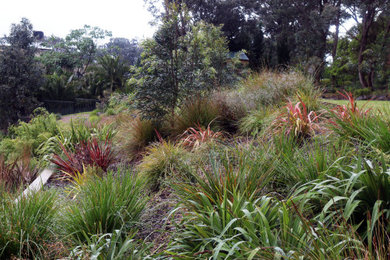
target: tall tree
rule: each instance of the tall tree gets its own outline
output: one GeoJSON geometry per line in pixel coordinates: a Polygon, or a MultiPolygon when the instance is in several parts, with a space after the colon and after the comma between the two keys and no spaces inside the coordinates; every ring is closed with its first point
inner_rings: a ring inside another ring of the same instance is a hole
{"type": "Polygon", "coordinates": [[[84,75],[88,68],[97,57],[98,41],[107,37],[107,36],[111,36],[111,32],[102,29],[98,27],[93,27],[86,25],[82,28],[73,30],[63,39],[52,36],[45,44],[51,49],[41,55],[40,60],[45,66],[49,74],[56,72],[61,73],[63,69],[67,70],[71,73],[75,72],[76,75],[80,77],[84,75]]]}
{"type": "Polygon", "coordinates": [[[143,44],[144,51],[141,60],[141,66],[136,69],[138,81],[136,82],[138,106],[144,117],[157,120],[161,120],[163,116],[170,113],[173,115],[176,107],[183,101],[194,95],[195,93],[200,95],[206,93],[210,88],[224,83],[230,79],[227,72],[227,62],[228,54],[227,43],[219,28],[205,23],[191,24],[187,12],[183,6],[180,7],[173,3],[163,17],[162,24],[152,39],[146,40],[143,44]]]}
{"type": "MultiPolygon", "coordinates": [[[[375,22],[379,16],[379,14],[383,14],[387,17],[390,7],[390,3],[386,0],[374,0],[370,1],[362,0],[355,1],[349,0],[348,4],[353,16],[358,24],[358,34],[355,39],[358,41],[358,59],[357,57],[359,79],[360,83],[363,88],[367,88],[374,89],[375,62],[372,59],[373,50],[369,46],[372,41],[377,38],[377,34],[372,32],[375,22]]],[[[389,34],[385,34],[383,39],[384,43],[388,40],[389,34]]]]}
{"type": "Polygon", "coordinates": [[[294,0],[264,0],[259,10],[260,16],[264,24],[265,31],[276,44],[277,55],[279,64],[303,64],[307,71],[312,73],[318,83],[325,63],[325,58],[327,51],[327,39],[330,34],[330,26],[340,22],[337,18],[340,11],[340,7],[341,3],[337,0],[324,0],[316,1],[294,0]]]}
{"type": "Polygon", "coordinates": [[[128,65],[134,65],[139,61],[142,50],[139,45],[138,41],[134,39],[130,40],[125,38],[111,38],[109,42],[105,45],[105,51],[112,56],[119,57],[120,61],[128,65]]]}
{"type": "Polygon", "coordinates": [[[12,24],[10,34],[6,39],[7,44],[0,53],[0,127],[3,129],[7,128],[10,123],[14,123],[20,119],[30,115],[34,108],[38,107],[38,102],[36,98],[37,91],[42,81],[42,72],[38,64],[34,58],[35,54],[35,49],[32,45],[34,41],[32,24],[27,19],[23,18],[19,24],[12,24]]]}

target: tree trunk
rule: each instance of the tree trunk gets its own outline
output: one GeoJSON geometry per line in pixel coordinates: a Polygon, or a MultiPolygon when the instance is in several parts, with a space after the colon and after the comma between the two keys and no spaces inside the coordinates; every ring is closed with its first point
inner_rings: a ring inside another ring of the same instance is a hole
{"type": "Polygon", "coordinates": [[[362,26],[362,31],[361,35],[359,52],[358,57],[358,67],[359,79],[362,87],[365,88],[369,88],[373,89],[373,86],[370,77],[370,75],[366,75],[363,70],[362,65],[364,61],[364,53],[367,47],[368,38],[370,29],[372,24],[373,23],[376,11],[375,7],[369,6],[367,10],[365,12],[363,17],[362,26]],[[365,78],[368,76],[370,78],[365,78]]]}
{"type": "MultiPolygon", "coordinates": [[[[336,24],[336,30],[334,34],[334,39],[332,51],[332,57],[333,63],[335,62],[337,54],[337,50],[339,38],[339,32],[341,13],[341,0],[339,0],[336,5],[338,9],[337,11],[336,24]]],[[[336,76],[334,75],[331,76],[332,85],[333,87],[337,87],[337,85],[336,76]]]]}

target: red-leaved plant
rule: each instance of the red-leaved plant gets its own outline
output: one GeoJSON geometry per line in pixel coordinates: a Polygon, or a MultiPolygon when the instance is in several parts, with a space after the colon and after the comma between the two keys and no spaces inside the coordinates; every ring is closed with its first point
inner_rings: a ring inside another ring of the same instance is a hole
{"type": "Polygon", "coordinates": [[[0,184],[5,185],[1,187],[8,191],[13,191],[17,189],[21,185],[30,183],[34,180],[37,175],[38,171],[34,169],[31,169],[30,164],[30,157],[20,158],[10,163],[7,163],[3,155],[0,158],[0,184]]]}
{"type": "Polygon", "coordinates": [[[321,115],[318,115],[313,111],[308,112],[305,103],[301,100],[297,103],[295,105],[289,100],[285,108],[287,110],[277,117],[273,123],[273,125],[276,129],[285,131],[286,135],[294,134],[295,137],[300,138],[306,138],[311,136],[321,129],[319,121],[321,115]]]}
{"type": "MultiPolygon", "coordinates": [[[[344,93],[338,92],[343,97],[348,100],[348,104],[346,105],[339,105],[332,109],[332,113],[339,119],[345,122],[350,121],[352,116],[358,117],[360,118],[368,115],[371,110],[370,109],[364,110],[359,109],[353,96],[352,93],[344,91],[344,93]]],[[[332,121],[331,122],[332,124],[336,124],[332,121]]]]}
{"type": "Polygon", "coordinates": [[[55,154],[51,161],[59,167],[60,172],[66,175],[62,177],[76,176],[78,174],[83,172],[84,166],[88,166],[88,165],[100,167],[103,171],[107,171],[107,168],[114,162],[115,158],[114,154],[112,150],[112,145],[107,137],[104,143],[95,138],[93,138],[85,143],[83,142],[76,146],[74,152],[67,150],[61,143],[61,147],[65,158],[64,159],[59,155],[55,154]]]}
{"type": "Polygon", "coordinates": [[[194,149],[198,148],[200,145],[204,143],[215,139],[222,138],[223,134],[219,131],[215,132],[210,129],[210,125],[205,129],[199,125],[196,128],[192,127],[188,128],[182,135],[183,140],[182,138],[181,142],[183,146],[188,147],[194,149]]]}

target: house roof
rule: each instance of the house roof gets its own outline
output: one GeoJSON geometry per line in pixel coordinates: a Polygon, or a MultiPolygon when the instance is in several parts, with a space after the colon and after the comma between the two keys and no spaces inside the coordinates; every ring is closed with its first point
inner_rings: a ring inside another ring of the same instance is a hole
{"type": "Polygon", "coordinates": [[[242,61],[249,61],[249,59],[247,55],[242,51],[238,51],[240,52],[229,52],[229,58],[232,59],[237,55],[238,55],[239,60],[242,61]]]}

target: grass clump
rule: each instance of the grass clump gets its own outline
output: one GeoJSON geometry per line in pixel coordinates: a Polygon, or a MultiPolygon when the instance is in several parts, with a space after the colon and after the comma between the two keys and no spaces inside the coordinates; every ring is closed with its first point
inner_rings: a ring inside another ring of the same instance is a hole
{"type": "Polygon", "coordinates": [[[193,100],[186,103],[184,105],[175,117],[174,126],[171,131],[174,136],[182,135],[188,128],[200,126],[206,128],[210,125],[214,130],[218,127],[219,113],[219,109],[217,104],[206,98],[200,98],[198,97],[193,100]]]}
{"type": "Polygon", "coordinates": [[[90,237],[97,234],[111,233],[118,229],[124,228],[126,232],[135,228],[145,204],[145,198],[142,193],[143,183],[140,179],[130,172],[119,172],[116,174],[109,172],[106,176],[102,177],[95,176],[89,179],[79,187],[77,198],[66,210],[63,221],[66,232],[75,242],[84,242],[90,237]]]}
{"type": "Polygon", "coordinates": [[[125,236],[122,230],[116,230],[112,233],[94,235],[87,239],[86,244],[77,246],[73,249],[69,257],[72,259],[89,259],[93,256],[97,260],[109,259],[114,260],[129,259],[129,260],[133,259],[137,260],[146,257],[150,249],[150,245],[144,244],[139,242],[134,239],[134,235],[125,236]]]}
{"type": "Polygon", "coordinates": [[[264,106],[277,105],[284,102],[289,98],[294,97],[298,91],[309,94],[309,93],[314,92],[314,85],[312,80],[304,75],[300,72],[293,70],[283,73],[268,71],[264,71],[261,73],[253,74],[242,82],[241,81],[239,93],[244,100],[244,103],[247,104],[247,108],[251,110],[256,109],[260,106],[264,106]]]}
{"type": "Polygon", "coordinates": [[[161,141],[163,142],[156,143],[147,148],[146,155],[138,167],[140,179],[141,178],[145,179],[149,187],[153,191],[158,191],[163,184],[170,181],[170,179],[176,181],[188,179],[190,168],[188,161],[190,157],[187,151],[180,145],[176,145],[168,141],[161,141]]]}
{"type": "Polygon", "coordinates": [[[264,129],[266,128],[268,123],[269,117],[271,113],[268,109],[263,108],[261,109],[255,110],[250,112],[244,117],[240,120],[239,121],[239,127],[240,133],[247,135],[251,135],[254,136],[258,134],[264,129]]]}
{"type": "Polygon", "coordinates": [[[141,119],[137,116],[136,118],[122,121],[119,127],[120,134],[118,135],[117,142],[121,150],[125,153],[131,158],[133,158],[144,150],[146,146],[158,140],[159,133],[161,132],[161,127],[152,121],[150,120],[141,119]]]}
{"type": "Polygon", "coordinates": [[[0,215],[1,219],[0,224],[0,259],[10,259],[12,256],[25,259],[28,258],[33,259],[41,258],[45,249],[43,245],[48,244],[53,237],[54,231],[54,225],[58,209],[55,202],[56,197],[56,193],[48,191],[33,192],[26,196],[20,198],[16,201],[14,196],[0,191],[0,215]]]}

